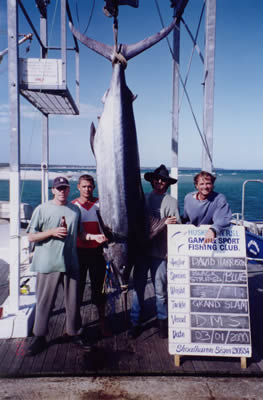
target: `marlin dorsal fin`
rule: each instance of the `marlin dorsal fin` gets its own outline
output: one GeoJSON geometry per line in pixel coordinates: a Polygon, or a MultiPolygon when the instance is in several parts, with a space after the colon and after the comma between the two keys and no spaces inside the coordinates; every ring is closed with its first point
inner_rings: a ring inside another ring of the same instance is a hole
{"type": "Polygon", "coordinates": [[[95,157],[94,148],[94,140],[96,132],[96,129],[94,124],[92,121],[90,128],[90,143],[93,154],[95,157]]]}

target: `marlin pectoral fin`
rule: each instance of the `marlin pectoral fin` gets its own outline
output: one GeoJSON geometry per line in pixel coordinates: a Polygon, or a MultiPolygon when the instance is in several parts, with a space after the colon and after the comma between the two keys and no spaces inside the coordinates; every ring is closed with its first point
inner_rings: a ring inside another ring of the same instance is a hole
{"type": "Polygon", "coordinates": [[[96,212],[98,219],[100,228],[103,233],[107,238],[109,242],[112,242],[113,240],[112,230],[110,228],[106,227],[103,221],[99,210],[96,210],[96,212]]]}
{"type": "Polygon", "coordinates": [[[90,128],[90,144],[92,151],[95,157],[94,146],[94,140],[96,132],[95,126],[93,122],[92,121],[90,128]]]}
{"type": "Polygon", "coordinates": [[[109,91],[109,89],[107,89],[103,96],[101,100],[103,104],[105,104],[109,91]]]}

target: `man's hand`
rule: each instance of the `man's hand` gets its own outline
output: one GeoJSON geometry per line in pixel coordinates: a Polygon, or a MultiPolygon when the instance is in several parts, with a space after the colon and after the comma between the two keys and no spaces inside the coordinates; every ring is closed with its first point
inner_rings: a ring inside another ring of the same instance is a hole
{"type": "Polygon", "coordinates": [[[58,238],[62,239],[66,237],[68,233],[67,230],[67,228],[63,227],[59,227],[52,229],[52,236],[58,238]]]}
{"type": "Polygon", "coordinates": [[[215,239],[216,236],[214,232],[210,229],[209,228],[205,236],[204,243],[212,243],[215,239]]]}
{"type": "Polygon", "coordinates": [[[92,240],[94,240],[101,244],[102,243],[107,242],[105,241],[109,241],[108,240],[104,234],[98,234],[94,235],[90,235],[92,236],[92,240]]]}
{"type": "Polygon", "coordinates": [[[108,239],[104,234],[91,234],[87,233],[86,235],[85,232],[82,238],[83,238],[83,239],[88,241],[93,240],[101,244],[109,240],[108,239]]]}
{"type": "Polygon", "coordinates": [[[176,217],[174,216],[170,216],[172,217],[168,217],[165,222],[166,226],[168,224],[176,224],[177,222],[176,217]]]}

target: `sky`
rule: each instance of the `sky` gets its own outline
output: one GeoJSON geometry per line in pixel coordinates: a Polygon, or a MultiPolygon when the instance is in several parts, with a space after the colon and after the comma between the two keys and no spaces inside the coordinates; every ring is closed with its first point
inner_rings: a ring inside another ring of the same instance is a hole
{"type": "MultiPolygon", "coordinates": [[[[214,125],[213,165],[217,168],[240,169],[262,169],[263,129],[263,23],[263,0],[217,0],[216,26],[214,125]]],[[[171,168],[172,102],[172,78],[173,62],[166,39],[129,61],[125,72],[127,85],[137,97],[133,104],[137,134],[141,167],[156,167],[163,163],[171,168]]],[[[89,139],[89,128],[92,121],[97,125],[97,116],[101,114],[103,107],[101,100],[110,83],[112,68],[110,62],[80,43],[80,116],[49,116],[50,148],[50,164],[95,165],[95,160],[90,148],[89,139]]],[[[157,0],[139,0],[139,8],[119,6],[119,43],[134,43],[159,31],[162,27],[156,4],[157,0]]],[[[114,43],[112,29],[113,19],[105,16],[102,11],[104,0],[96,0],[93,11],[93,0],[69,0],[75,26],[83,33],[87,27],[86,35],[110,45],[114,43]]],[[[182,99],[179,123],[179,167],[202,168],[202,144],[185,95],[182,99]]],[[[41,163],[41,113],[20,95],[21,117],[21,162],[34,163],[41,163]]],[[[8,55],[0,64],[0,162],[8,162],[10,154],[8,100],[8,55]]],[[[187,88],[198,124],[202,131],[203,89],[203,66],[197,53],[194,52],[187,88]]],[[[60,45],[59,29],[60,11],[59,1],[52,0],[52,4],[48,6],[48,34],[50,47],[60,45]]],[[[204,0],[189,0],[183,16],[185,21],[195,36],[204,0]]],[[[182,23],[181,28],[180,69],[181,77],[185,78],[192,50],[192,43],[182,23]]],[[[0,0],[0,52],[7,47],[7,19],[6,14],[7,0],[0,0]]],[[[33,38],[29,52],[25,51],[29,43],[19,45],[19,57],[39,58],[40,50],[37,40],[33,38]]],[[[67,83],[73,97],[75,99],[75,67],[72,52],[68,52],[68,66],[67,83]]],[[[171,22],[173,14],[169,0],[158,0],[163,20],[166,26],[171,22]]],[[[37,30],[39,31],[39,16],[34,0],[24,0],[23,2],[37,30]]],[[[24,17],[19,15],[19,33],[24,34],[32,32],[24,17]]],[[[203,54],[204,46],[204,20],[203,18],[197,42],[203,54]]],[[[59,57],[56,51],[50,51],[49,58],[59,57]]],[[[68,46],[72,46],[72,37],[68,30],[68,46]]],[[[172,33],[168,38],[172,45],[172,33]]],[[[180,99],[183,92],[180,87],[180,99]]]]}

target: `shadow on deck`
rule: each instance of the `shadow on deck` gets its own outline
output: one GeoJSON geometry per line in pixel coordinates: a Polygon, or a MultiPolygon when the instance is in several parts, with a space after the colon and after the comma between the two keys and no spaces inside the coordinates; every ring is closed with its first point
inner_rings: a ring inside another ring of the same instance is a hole
{"type": "MultiPolygon", "coordinates": [[[[49,323],[48,346],[46,350],[34,357],[25,356],[26,351],[33,338],[10,339],[0,340],[0,377],[65,376],[153,375],[202,376],[216,376],[227,377],[244,376],[248,377],[263,376],[263,271],[249,273],[250,306],[252,341],[253,354],[251,359],[247,359],[247,369],[241,369],[240,358],[187,356],[181,358],[181,367],[175,367],[173,356],[168,353],[168,339],[159,339],[155,315],[155,304],[152,285],[149,279],[146,291],[146,297],[143,330],[142,334],[135,340],[129,339],[127,334],[129,321],[129,315],[125,318],[122,297],[115,291],[109,295],[107,307],[107,325],[113,333],[110,338],[102,338],[99,331],[96,307],[90,304],[90,288],[88,282],[86,286],[85,301],[81,310],[86,331],[94,346],[92,352],[85,352],[71,343],[65,341],[62,337],[65,326],[65,310],[63,304],[63,293],[61,288],[49,323]]],[[[7,296],[6,276],[0,288],[0,299],[7,296]]],[[[132,289],[128,293],[128,310],[130,307],[132,289]]]]}

